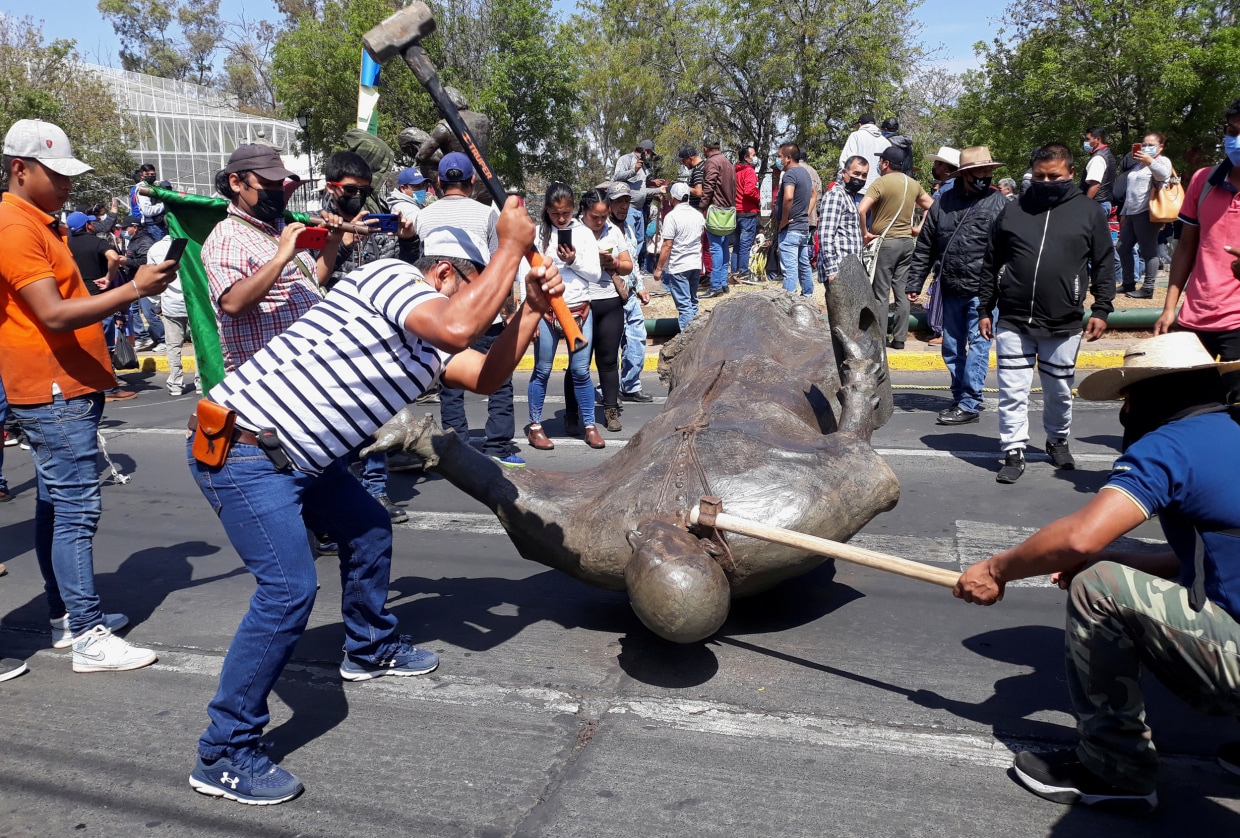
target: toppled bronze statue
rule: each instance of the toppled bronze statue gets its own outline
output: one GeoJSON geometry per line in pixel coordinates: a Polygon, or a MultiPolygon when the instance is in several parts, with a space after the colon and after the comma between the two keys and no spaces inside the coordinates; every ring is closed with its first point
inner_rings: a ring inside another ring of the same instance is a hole
{"type": "Polygon", "coordinates": [[[374,450],[405,449],[495,512],[521,555],[603,588],[627,591],[637,614],[650,629],[673,642],[695,642],[714,634],[726,619],[731,598],[756,594],[820,565],[821,556],[740,536],[690,532],[688,512],[703,494],[721,497],[730,513],[836,541],[847,541],[876,515],[895,506],[900,488],[895,475],[870,446],[871,433],[891,416],[892,402],[884,351],[886,310],[874,300],[862,262],[849,256],[828,292],[830,328],[813,302],[781,292],[761,291],[738,294],[693,321],[661,354],[659,372],[670,391],[663,411],[637,432],[623,449],[592,469],[574,473],[505,469],[451,433],[441,431],[430,416],[420,419],[408,407],[378,432],[374,450]]]}

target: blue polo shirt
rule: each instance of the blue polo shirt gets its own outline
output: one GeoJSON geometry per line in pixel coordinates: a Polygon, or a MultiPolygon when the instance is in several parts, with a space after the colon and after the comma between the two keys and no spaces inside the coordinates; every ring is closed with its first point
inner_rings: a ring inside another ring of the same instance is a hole
{"type": "Polygon", "coordinates": [[[1116,462],[1105,488],[1121,491],[1140,507],[1148,518],[1158,514],[1167,542],[1182,564],[1180,583],[1191,589],[1195,576],[1196,531],[1200,529],[1204,547],[1205,593],[1211,601],[1240,621],[1240,535],[1223,532],[1231,529],[1240,534],[1240,495],[1235,484],[1240,471],[1240,425],[1226,412],[1198,415],[1171,423],[1139,439],[1116,462]]]}

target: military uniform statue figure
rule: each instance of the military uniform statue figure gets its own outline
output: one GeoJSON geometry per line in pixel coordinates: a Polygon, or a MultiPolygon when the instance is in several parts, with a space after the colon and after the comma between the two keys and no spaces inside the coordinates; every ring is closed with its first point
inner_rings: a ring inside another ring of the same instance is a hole
{"type": "MultiPolygon", "coordinates": [[[[445,121],[441,120],[429,134],[416,128],[408,128],[401,132],[400,139],[402,150],[413,155],[423,175],[437,184],[437,165],[443,155],[454,151],[465,152],[445,121]]],[[[491,122],[490,117],[470,109],[464,95],[456,88],[447,85],[445,91],[458,110],[462,119],[482,154],[487,156],[491,135],[491,122]]],[[[475,185],[473,198],[489,203],[489,193],[480,176],[475,185]]]]}

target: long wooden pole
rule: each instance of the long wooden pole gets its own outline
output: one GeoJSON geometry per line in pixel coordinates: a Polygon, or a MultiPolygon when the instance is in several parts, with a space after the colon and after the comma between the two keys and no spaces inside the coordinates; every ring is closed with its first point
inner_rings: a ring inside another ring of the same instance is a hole
{"type": "Polygon", "coordinates": [[[757,522],[721,512],[714,515],[713,525],[707,516],[701,516],[699,506],[690,511],[690,524],[698,524],[700,516],[706,518],[704,524],[713,526],[717,529],[804,550],[808,552],[842,560],[945,587],[954,587],[959,577],[959,573],[893,556],[757,522]]]}

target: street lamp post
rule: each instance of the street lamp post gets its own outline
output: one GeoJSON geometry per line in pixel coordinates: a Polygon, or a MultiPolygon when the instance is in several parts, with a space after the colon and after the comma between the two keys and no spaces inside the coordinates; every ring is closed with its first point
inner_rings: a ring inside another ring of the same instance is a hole
{"type": "Polygon", "coordinates": [[[311,191],[314,189],[313,159],[313,155],[308,133],[309,117],[304,114],[300,114],[294,119],[301,130],[308,159],[311,191]]]}

